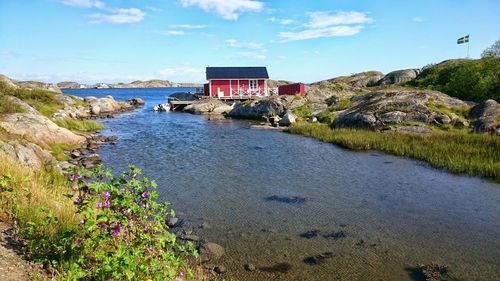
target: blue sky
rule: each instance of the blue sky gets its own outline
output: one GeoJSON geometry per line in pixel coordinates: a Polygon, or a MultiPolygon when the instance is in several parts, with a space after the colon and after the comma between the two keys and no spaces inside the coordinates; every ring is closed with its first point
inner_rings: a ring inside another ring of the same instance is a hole
{"type": "Polygon", "coordinates": [[[205,66],[267,66],[272,79],[281,79],[309,82],[370,70],[389,71],[405,68],[417,68],[447,59],[465,57],[468,46],[456,44],[456,38],[471,34],[470,56],[477,59],[483,50],[500,38],[500,0],[422,0],[418,1],[386,0],[310,0],[306,1],[270,0],[48,0],[0,0],[0,73],[21,80],[33,79],[51,82],[76,81],[85,83],[102,82],[127,82],[140,79],[166,79],[178,82],[203,82],[205,66]]]}

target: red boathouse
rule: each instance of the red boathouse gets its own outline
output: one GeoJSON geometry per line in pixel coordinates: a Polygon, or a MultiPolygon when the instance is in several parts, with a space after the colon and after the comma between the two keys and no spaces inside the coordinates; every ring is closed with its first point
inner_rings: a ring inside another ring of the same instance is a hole
{"type": "Polygon", "coordinates": [[[297,95],[304,96],[305,92],[305,85],[302,83],[293,83],[295,84],[291,84],[283,85],[278,87],[278,95],[297,95]]]}
{"type": "Polygon", "coordinates": [[[266,67],[206,67],[206,79],[210,82],[205,85],[205,96],[216,97],[220,99],[245,99],[269,96],[267,82],[269,78],[266,67]]]}

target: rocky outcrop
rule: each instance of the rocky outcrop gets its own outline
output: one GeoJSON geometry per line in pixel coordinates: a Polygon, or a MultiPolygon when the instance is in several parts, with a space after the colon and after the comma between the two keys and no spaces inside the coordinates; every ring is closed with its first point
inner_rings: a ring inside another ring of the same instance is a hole
{"type": "MultiPolygon", "coordinates": [[[[342,99],[349,98],[358,93],[365,90],[366,87],[374,86],[378,81],[384,77],[383,73],[375,71],[369,71],[347,76],[342,76],[331,79],[313,83],[310,88],[306,92],[306,98],[313,104],[324,104],[331,105],[335,99],[342,99]]],[[[313,110],[320,110],[325,107],[320,106],[312,107],[313,110]]]]}
{"type": "Polygon", "coordinates": [[[97,98],[92,96],[86,97],[85,96],[84,101],[88,103],[90,105],[91,113],[97,115],[116,112],[116,111],[120,111],[122,107],[117,101],[115,101],[113,97],[108,95],[109,96],[107,96],[103,98],[97,98]]]}
{"type": "Polygon", "coordinates": [[[495,101],[496,100],[489,99],[473,107],[470,112],[470,115],[477,119],[473,122],[474,132],[487,132],[494,135],[500,136],[500,104],[495,101]]]}
{"type": "Polygon", "coordinates": [[[286,103],[282,99],[278,98],[272,98],[266,99],[256,100],[241,102],[234,104],[233,108],[228,114],[229,118],[230,117],[249,119],[267,119],[272,116],[283,116],[286,111],[286,103]]]}
{"type": "Polygon", "coordinates": [[[57,83],[57,86],[61,89],[79,89],[84,87],[86,86],[81,85],[78,83],[77,82],[65,81],[66,82],[61,82],[57,83]]]}
{"type": "Polygon", "coordinates": [[[6,83],[5,84],[9,87],[15,88],[19,87],[13,82],[18,82],[5,76],[1,74],[0,75],[0,82],[6,83]]]}
{"type": "Polygon", "coordinates": [[[425,124],[444,124],[455,123],[468,126],[468,122],[464,117],[452,112],[462,110],[469,107],[466,103],[462,101],[448,96],[440,92],[424,90],[384,90],[366,94],[352,99],[353,105],[344,111],[340,113],[333,123],[333,127],[360,128],[379,130],[391,126],[405,123],[414,122],[425,124]],[[439,103],[439,108],[434,105],[439,103]]]}
{"type": "Polygon", "coordinates": [[[416,78],[420,72],[420,69],[405,69],[403,70],[399,70],[391,72],[384,76],[377,84],[380,85],[401,84],[407,82],[416,78]]]}
{"type": "Polygon", "coordinates": [[[18,113],[5,115],[0,121],[0,125],[7,133],[22,136],[29,141],[43,146],[47,146],[51,144],[80,144],[85,141],[85,137],[76,134],[64,128],[58,126],[48,118],[44,116],[24,102],[14,97],[9,97],[11,102],[19,104],[23,109],[24,113],[18,113]]]}
{"type": "Polygon", "coordinates": [[[184,110],[186,112],[196,114],[221,114],[229,112],[233,109],[233,107],[217,99],[201,99],[203,100],[196,101],[196,102],[185,107],[184,110]]]}
{"type": "Polygon", "coordinates": [[[32,168],[42,168],[46,165],[52,165],[57,162],[52,156],[37,145],[32,143],[23,144],[15,140],[6,142],[0,141],[0,153],[2,153],[24,166],[32,168]]]}
{"type": "Polygon", "coordinates": [[[61,93],[60,89],[56,84],[39,82],[40,81],[18,81],[14,83],[17,85],[17,86],[27,88],[41,90],[46,90],[54,92],[61,93]]]}

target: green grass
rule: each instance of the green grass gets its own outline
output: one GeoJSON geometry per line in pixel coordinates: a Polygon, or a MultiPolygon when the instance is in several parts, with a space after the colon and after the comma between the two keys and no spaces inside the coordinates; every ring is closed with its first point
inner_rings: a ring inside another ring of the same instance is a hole
{"type": "Polygon", "coordinates": [[[352,101],[349,99],[341,99],[340,101],[333,105],[328,108],[330,112],[337,111],[339,111],[344,110],[348,108],[352,105],[352,101]]]}
{"type": "Polygon", "coordinates": [[[48,148],[50,152],[57,160],[61,161],[65,161],[70,159],[70,156],[65,152],[70,151],[77,149],[78,147],[77,145],[59,144],[50,144],[48,148]]]}
{"type": "Polygon", "coordinates": [[[54,120],[54,121],[58,126],[69,129],[70,130],[80,132],[96,132],[101,130],[105,127],[103,125],[95,121],[91,120],[79,120],[68,118],[59,118],[54,120]]]}
{"type": "Polygon", "coordinates": [[[295,108],[292,110],[295,115],[296,113],[296,115],[304,120],[312,116],[312,112],[313,113],[310,107],[309,108],[309,103],[307,103],[305,104],[295,108]]]}
{"type": "Polygon", "coordinates": [[[479,176],[500,182],[500,138],[484,134],[474,134],[463,132],[436,132],[430,135],[406,134],[393,132],[383,133],[361,130],[338,129],[333,130],[326,124],[300,122],[290,127],[287,131],[294,134],[298,134],[311,137],[326,142],[336,144],[345,148],[356,150],[378,150],[399,156],[408,157],[424,161],[436,168],[443,168],[455,173],[479,176]]]}
{"type": "Polygon", "coordinates": [[[7,96],[6,96],[0,92],[0,114],[4,114],[23,113],[24,111],[24,109],[19,105],[8,100],[7,96]]]}
{"type": "Polygon", "coordinates": [[[33,107],[37,110],[42,114],[50,118],[57,110],[63,108],[64,105],[56,99],[54,92],[43,90],[39,90],[23,88],[15,88],[11,87],[4,82],[0,82],[0,95],[7,96],[13,96],[19,98],[33,107]]]}

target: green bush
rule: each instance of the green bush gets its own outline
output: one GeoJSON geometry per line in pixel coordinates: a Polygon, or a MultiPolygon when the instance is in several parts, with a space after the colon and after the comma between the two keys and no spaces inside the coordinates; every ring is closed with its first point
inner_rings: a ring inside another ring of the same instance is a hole
{"type": "Polygon", "coordinates": [[[422,88],[440,91],[454,97],[464,100],[479,102],[489,99],[493,99],[500,102],[500,58],[489,57],[479,60],[459,60],[437,65],[426,67],[417,78],[407,83],[409,85],[422,88]]]}
{"type": "Polygon", "coordinates": [[[8,100],[7,96],[3,95],[0,91],[0,114],[4,114],[23,113],[24,111],[24,109],[19,105],[8,100]]]}
{"type": "Polygon", "coordinates": [[[81,219],[80,223],[81,227],[80,231],[71,238],[73,257],[64,278],[71,279],[102,280],[159,280],[174,279],[180,276],[192,278],[192,274],[183,256],[192,255],[197,255],[192,243],[181,244],[177,242],[175,234],[170,233],[165,221],[168,216],[175,216],[174,211],[168,209],[169,203],[157,203],[156,183],[140,177],[141,171],[131,166],[129,172],[122,173],[119,177],[114,177],[111,172],[100,168],[90,175],[81,173],[72,175],[71,180],[79,189],[75,202],[81,219]]]}

